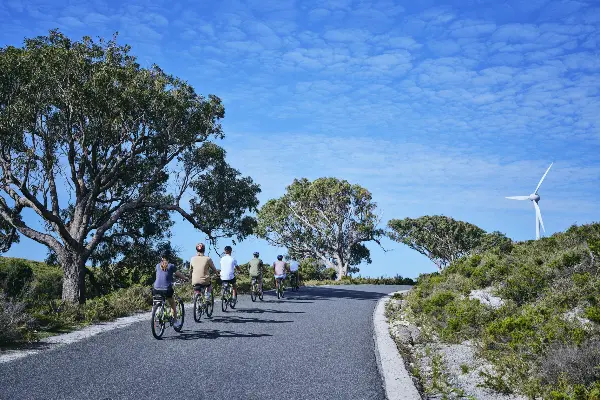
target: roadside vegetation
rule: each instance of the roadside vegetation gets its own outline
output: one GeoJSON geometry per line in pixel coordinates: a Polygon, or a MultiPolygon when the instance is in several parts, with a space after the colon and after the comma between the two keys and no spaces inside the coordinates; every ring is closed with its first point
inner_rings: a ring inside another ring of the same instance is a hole
{"type": "Polygon", "coordinates": [[[588,400],[600,400],[600,224],[572,226],[568,231],[537,240],[492,247],[484,251],[472,251],[452,262],[440,272],[419,276],[415,287],[404,298],[390,302],[388,309],[393,335],[406,358],[408,367],[418,379],[424,392],[431,397],[461,398],[470,395],[461,377],[468,375],[473,390],[486,390],[492,398],[530,398],[588,400]]]}

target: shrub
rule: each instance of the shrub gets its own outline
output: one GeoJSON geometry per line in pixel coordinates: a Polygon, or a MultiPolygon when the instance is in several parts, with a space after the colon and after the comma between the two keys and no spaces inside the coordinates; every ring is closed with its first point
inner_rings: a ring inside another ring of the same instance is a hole
{"type": "Polygon", "coordinates": [[[600,340],[596,338],[584,342],[579,346],[571,344],[556,343],[550,346],[546,352],[545,356],[542,360],[539,373],[543,383],[558,386],[561,384],[561,380],[566,379],[570,384],[587,386],[600,381],[600,340]]]}
{"type": "Polygon", "coordinates": [[[63,274],[59,269],[54,271],[50,271],[36,276],[33,282],[31,295],[34,301],[40,302],[41,301],[48,301],[52,299],[60,299],[62,294],[63,274]]]}
{"type": "Polygon", "coordinates": [[[15,298],[21,296],[22,293],[25,292],[29,285],[34,280],[34,275],[30,266],[22,260],[12,259],[5,270],[5,276],[3,284],[4,291],[8,297],[15,298]]]}
{"type": "Polygon", "coordinates": [[[0,291],[0,345],[8,345],[22,341],[31,341],[35,340],[35,334],[31,331],[34,326],[34,322],[30,315],[25,310],[25,303],[17,302],[12,301],[2,293],[0,291]]]}

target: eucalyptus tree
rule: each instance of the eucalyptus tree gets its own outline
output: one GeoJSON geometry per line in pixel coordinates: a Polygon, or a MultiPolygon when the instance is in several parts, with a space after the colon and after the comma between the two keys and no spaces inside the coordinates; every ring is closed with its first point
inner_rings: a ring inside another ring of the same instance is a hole
{"type": "Polygon", "coordinates": [[[337,279],[346,276],[350,268],[364,261],[370,262],[370,252],[364,243],[372,241],[378,242],[385,232],[378,228],[379,219],[376,213],[376,205],[369,191],[358,185],[353,185],[346,181],[333,178],[321,178],[312,182],[304,178],[297,179],[288,187],[284,196],[269,201],[259,210],[257,234],[273,245],[287,248],[290,255],[299,258],[314,258],[337,271],[337,279]]]}
{"type": "Polygon", "coordinates": [[[512,248],[512,241],[500,232],[489,233],[475,225],[467,222],[456,220],[450,217],[438,215],[417,218],[391,219],[388,224],[390,230],[388,234],[391,239],[404,244],[426,256],[437,266],[440,271],[457,259],[469,254],[493,248],[497,248],[505,252],[512,248]]]}
{"type": "Polygon", "coordinates": [[[145,213],[167,212],[178,215],[214,240],[220,237],[235,237],[242,239],[251,232],[254,222],[246,213],[257,207],[259,187],[226,164],[224,150],[210,141],[224,137],[220,121],[225,116],[221,99],[213,95],[201,96],[187,83],[162,71],[158,66],[143,69],[130,54],[129,46],[118,45],[116,39],[93,41],[89,36],[75,42],[57,31],[50,31],[49,35],[26,40],[22,48],[8,46],[0,50],[0,237],[6,244],[24,236],[47,246],[55,254],[64,271],[63,300],[85,302],[85,265],[101,244],[112,244],[120,237],[130,237],[138,227],[130,221],[145,213]]]}

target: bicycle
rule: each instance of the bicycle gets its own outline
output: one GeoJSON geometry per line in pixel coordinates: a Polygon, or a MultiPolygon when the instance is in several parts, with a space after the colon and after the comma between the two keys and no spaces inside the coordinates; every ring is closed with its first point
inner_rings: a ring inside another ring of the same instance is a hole
{"type": "Polygon", "coordinates": [[[258,278],[253,277],[251,281],[251,298],[252,302],[255,302],[257,297],[262,301],[263,299],[263,294],[262,285],[258,278]]]}
{"type": "MultiPolygon", "coordinates": [[[[164,294],[159,294],[153,295],[153,302],[151,328],[153,336],[157,339],[161,339],[165,331],[167,323],[178,333],[183,329],[185,314],[184,304],[181,298],[174,292],[173,297],[176,304],[176,310],[179,317],[179,322],[173,319],[172,315],[171,306],[167,302],[164,294]]],[[[182,283],[175,282],[174,286],[180,285],[182,283]]]]}
{"type": "Polygon", "coordinates": [[[222,288],[222,298],[221,296],[222,312],[226,312],[228,307],[234,309],[237,302],[237,292],[235,297],[233,294],[233,285],[229,282],[224,282],[222,288]]]}
{"type": "Polygon", "coordinates": [[[290,285],[293,291],[298,291],[299,289],[299,276],[297,272],[291,272],[290,275],[290,285]]]}
{"type": "Polygon", "coordinates": [[[207,286],[202,285],[199,289],[194,288],[194,321],[198,323],[201,319],[202,314],[205,313],[208,318],[212,317],[214,306],[214,295],[211,289],[210,294],[210,302],[206,297],[207,286]]]}
{"type": "Polygon", "coordinates": [[[285,289],[284,284],[284,278],[276,278],[276,279],[279,283],[278,287],[276,287],[277,298],[279,299],[284,297],[284,293],[285,289]]]}

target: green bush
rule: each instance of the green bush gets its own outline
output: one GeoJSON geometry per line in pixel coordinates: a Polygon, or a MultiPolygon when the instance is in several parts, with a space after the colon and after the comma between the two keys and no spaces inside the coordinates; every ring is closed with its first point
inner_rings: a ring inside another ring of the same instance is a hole
{"type": "Polygon", "coordinates": [[[3,283],[3,288],[6,295],[12,298],[20,297],[28,288],[34,277],[33,271],[27,263],[23,261],[14,259],[10,261],[5,269],[5,277],[3,283]]]}
{"type": "Polygon", "coordinates": [[[440,273],[420,275],[414,288],[405,296],[404,311],[427,332],[435,332],[442,341],[457,342],[468,340],[479,345],[480,355],[493,365],[495,372],[483,374],[484,385],[498,391],[521,393],[530,398],[591,399],[600,398],[600,355],[598,351],[600,339],[600,256],[596,253],[600,248],[600,224],[592,224],[579,227],[575,226],[566,231],[541,240],[513,243],[509,252],[496,249],[459,259],[440,273]],[[471,290],[484,288],[501,297],[503,305],[496,309],[469,298],[471,290]],[[594,324],[589,324],[577,317],[580,312],[594,324]]]}
{"type": "Polygon", "coordinates": [[[34,281],[33,280],[31,297],[35,302],[46,301],[53,299],[60,299],[62,294],[63,278],[63,273],[59,269],[54,271],[49,271],[45,273],[37,275],[34,281]]]}

